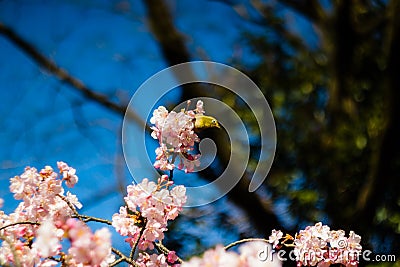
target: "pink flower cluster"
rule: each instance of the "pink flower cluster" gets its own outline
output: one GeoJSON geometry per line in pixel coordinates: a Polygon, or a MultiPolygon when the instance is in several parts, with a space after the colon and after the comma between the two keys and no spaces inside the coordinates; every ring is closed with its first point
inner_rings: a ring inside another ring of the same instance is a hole
{"type": "Polygon", "coordinates": [[[75,169],[62,162],[56,162],[61,176],[57,173],[48,165],[38,173],[37,168],[26,167],[24,173],[19,176],[16,176],[10,179],[10,191],[13,193],[16,200],[23,200],[12,215],[15,222],[20,221],[40,221],[50,218],[54,221],[70,216],[74,213],[63,198],[65,198],[78,209],[82,207],[76,196],[68,192],[64,196],[64,189],[61,182],[65,181],[67,186],[72,187],[79,180],[75,173],[75,169]]]}
{"type": "Polygon", "coordinates": [[[151,135],[154,139],[158,139],[160,145],[156,150],[156,160],[153,167],[163,170],[173,170],[175,167],[174,161],[178,155],[180,162],[178,165],[178,169],[183,169],[187,172],[193,172],[194,168],[199,166],[199,154],[189,154],[193,149],[195,143],[200,141],[198,136],[194,131],[194,126],[195,116],[198,115],[204,114],[203,102],[199,100],[194,110],[182,110],[178,112],[173,111],[169,112],[165,107],[161,106],[154,110],[153,115],[150,121],[154,126],[150,127],[153,131],[151,135]]]}
{"type": "MultiPolygon", "coordinates": [[[[75,267],[73,266],[82,267],[97,266],[106,267],[110,263],[112,263],[115,259],[111,252],[111,234],[107,228],[103,228],[97,231],[93,234],[89,227],[82,222],[76,219],[68,218],[61,226],[58,222],[57,226],[49,220],[42,223],[37,232],[37,236],[31,248],[36,249],[38,255],[44,258],[53,257],[60,255],[62,247],[60,242],[62,238],[68,238],[70,242],[70,247],[68,250],[68,254],[64,254],[62,260],[64,265],[75,267]]],[[[46,266],[53,266],[58,264],[58,262],[53,260],[47,259],[46,262],[46,266]]]]}
{"type": "Polygon", "coordinates": [[[175,264],[177,257],[174,251],[170,251],[166,257],[164,254],[149,254],[145,252],[143,252],[139,253],[139,256],[137,260],[137,264],[141,267],[167,267],[171,266],[176,267],[182,266],[179,264],[175,264]]]}
{"type": "Polygon", "coordinates": [[[361,255],[362,247],[360,243],[361,237],[352,231],[351,230],[347,238],[344,230],[330,230],[330,227],[319,222],[312,226],[307,226],[304,230],[300,230],[298,234],[294,238],[289,235],[283,236],[282,231],[273,230],[271,235],[269,238],[269,242],[273,244],[273,247],[279,249],[280,246],[287,245],[287,241],[293,242],[294,248],[294,253],[299,266],[311,266],[326,267],[332,264],[341,264],[345,266],[358,266],[359,261],[359,256],[361,255]]]}
{"type": "Polygon", "coordinates": [[[186,190],[184,186],[176,186],[171,189],[168,188],[173,185],[173,182],[168,180],[168,176],[164,175],[159,178],[157,183],[150,181],[146,178],[140,183],[136,185],[129,185],[127,188],[127,196],[124,198],[127,206],[120,207],[119,213],[114,214],[112,218],[112,224],[119,233],[123,236],[128,236],[126,241],[133,245],[138,242],[138,248],[142,250],[151,249],[155,248],[153,242],[157,240],[159,241],[163,240],[165,231],[167,231],[167,220],[174,220],[182,209],[183,204],[186,202],[186,190]]]}
{"type": "Polygon", "coordinates": [[[260,251],[265,251],[266,246],[270,246],[269,244],[259,241],[255,241],[251,242],[247,242],[239,247],[239,253],[226,251],[223,247],[219,245],[214,249],[207,250],[202,257],[195,257],[186,262],[185,261],[180,267],[200,267],[209,266],[232,267],[279,267],[283,264],[275,256],[273,259],[261,260],[259,256],[260,251]]]}
{"type": "Polygon", "coordinates": [[[82,206],[75,195],[68,192],[64,196],[63,181],[71,188],[79,180],[75,173],[75,169],[70,167],[65,162],[57,162],[60,175],[49,166],[47,166],[39,172],[35,168],[27,167],[22,175],[11,178],[10,190],[14,195],[15,199],[22,200],[14,212],[8,215],[0,210],[0,239],[4,241],[0,245],[0,265],[37,266],[53,266],[58,265],[60,261],[70,266],[105,266],[111,254],[110,234],[107,229],[100,230],[93,235],[86,225],[76,219],[70,219],[76,212],[70,207],[78,208],[82,206]],[[69,238],[71,245],[67,253],[63,252],[61,242],[62,238],[69,238]]]}
{"type": "Polygon", "coordinates": [[[106,266],[114,261],[114,256],[111,252],[111,234],[107,228],[102,228],[98,230],[93,234],[89,227],[81,221],[74,219],[68,219],[64,227],[69,239],[71,243],[71,246],[68,251],[66,262],[68,266],[106,266]]]}

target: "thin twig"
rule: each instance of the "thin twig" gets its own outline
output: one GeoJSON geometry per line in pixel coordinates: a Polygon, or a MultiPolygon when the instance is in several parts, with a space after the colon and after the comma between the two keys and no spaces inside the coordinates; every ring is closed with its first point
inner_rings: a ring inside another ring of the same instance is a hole
{"type": "Polygon", "coordinates": [[[133,260],[134,254],[138,244],[141,238],[146,227],[144,225],[141,229],[138,237],[132,246],[132,247],[129,258],[132,260],[133,260]]]}
{"type": "Polygon", "coordinates": [[[17,222],[13,223],[0,227],[0,231],[12,226],[24,224],[35,225],[39,225],[41,224],[37,222],[25,221],[20,221],[22,222],[17,222]]]}
{"type": "Polygon", "coordinates": [[[80,215],[80,216],[83,220],[84,223],[89,222],[91,221],[103,223],[108,225],[112,225],[112,222],[108,220],[100,218],[90,216],[86,215],[80,215]]]}
{"type": "MultiPolygon", "coordinates": [[[[167,248],[159,241],[160,242],[154,242],[155,245],[158,250],[167,256],[169,253],[171,251],[167,248]]],[[[183,260],[179,257],[177,255],[177,259],[176,261],[181,264],[183,263],[183,260]]]]}
{"type": "Polygon", "coordinates": [[[268,239],[260,238],[249,238],[245,239],[239,240],[229,244],[223,248],[226,250],[227,250],[235,246],[246,242],[261,241],[268,243],[269,243],[268,239]]]}
{"type": "Polygon", "coordinates": [[[75,207],[65,196],[58,194],[56,195],[61,198],[64,202],[65,201],[70,208],[73,212],[75,217],[82,221],[83,221],[82,215],[80,215],[77,211],[75,207]]]}
{"type": "Polygon", "coordinates": [[[109,264],[109,267],[111,267],[115,266],[120,263],[123,262],[124,259],[122,258],[118,258],[120,259],[115,260],[113,263],[109,264]]]}
{"type": "Polygon", "coordinates": [[[120,258],[121,256],[122,261],[124,261],[128,263],[129,264],[133,265],[135,267],[140,267],[140,265],[135,262],[135,261],[128,258],[121,252],[118,250],[114,248],[112,248],[112,252],[119,256],[120,258]]]}

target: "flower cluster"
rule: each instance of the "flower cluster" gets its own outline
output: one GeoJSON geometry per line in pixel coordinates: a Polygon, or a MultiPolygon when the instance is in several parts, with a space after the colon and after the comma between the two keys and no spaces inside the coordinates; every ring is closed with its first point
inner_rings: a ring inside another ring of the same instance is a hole
{"type": "Polygon", "coordinates": [[[282,265],[280,261],[276,258],[265,260],[261,260],[259,256],[260,251],[264,251],[266,246],[270,246],[267,243],[259,241],[255,241],[251,242],[247,242],[239,247],[239,253],[232,252],[226,251],[223,247],[219,245],[214,249],[207,250],[202,257],[195,257],[188,261],[182,264],[181,267],[193,267],[210,266],[233,267],[278,267],[282,265]]]}
{"type": "Polygon", "coordinates": [[[139,253],[139,256],[137,260],[137,264],[141,267],[170,267],[168,266],[178,267],[182,265],[174,263],[177,261],[177,257],[174,251],[170,251],[167,256],[163,254],[149,254],[145,252],[143,252],[139,253]]]}
{"type": "Polygon", "coordinates": [[[69,266],[106,266],[114,261],[114,257],[111,253],[111,234],[107,228],[102,228],[93,233],[87,225],[80,221],[75,219],[68,219],[66,223],[66,227],[65,231],[71,243],[71,246],[68,251],[68,256],[66,261],[69,266]]]}
{"type": "MultiPolygon", "coordinates": [[[[111,234],[107,228],[102,228],[98,230],[93,234],[89,227],[82,222],[76,219],[69,218],[62,224],[53,225],[55,224],[50,221],[43,222],[37,231],[37,235],[32,247],[37,250],[39,256],[46,258],[59,255],[62,248],[60,241],[63,237],[68,238],[71,244],[67,254],[63,256],[62,260],[64,265],[71,266],[106,266],[114,261],[114,257],[111,253],[111,234]]],[[[59,263],[53,260],[52,262],[47,261],[47,267],[50,263],[55,265],[59,263]]]]}
{"type": "Polygon", "coordinates": [[[189,152],[193,151],[194,144],[200,141],[198,136],[194,131],[194,123],[196,115],[204,115],[203,102],[199,100],[194,110],[182,110],[178,112],[173,111],[169,112],[165,107],[161,106],[154,110],[153,115],[150,121],[154,126],[150,127],[153,131],[151,135],[154,139],[158,139],[160,145],[156,150],[156,160],[153,167],[163,170],[173,170],[175,167],[174,161],[178,155],[180,162],[178,165],[178,169],[183,169],[187,172],[193,172],[194,168],[199,166],[199,154],[190,154],[189,152]]]}
{"type": "Polygon", "coordinates": [[[150,181],[146,178],[140,183],[136,185],[129,185],[127,188],[127,196],[124,198],[127,206],[120,207],[119,213],[114,214],[112,218],[112,224],[119,233],[123,236],[129,236],[126,240],[133,246],[137,243],[140,250],[154,249],[154,241],[159,241],[163,240],[165,231],[167,231],[167,224],[168,220],[174,220],[182,209],[183,204],[186,202],[186,190],[184,186],[176,186],[170,189],[174,182],[168,180],[168,176],[164,175],[159,178],[157,183],[150,181]]]}
{"type": "Polygon", "coordinates": [[[26,167],[24,173],[19,176],[10,179],[10,191],[13,193],[16,200],[24,200],[19,205],[13,215],[14,222],[19,221],[42,221],[49,218],[56,221],[72,215],[73,211],[68,205],[64,198],[78,209],[82,207],[76,196],[68,192],[64,196],[64,190],[62,186],[64,180],[67,186],[73,187],[79,178],[75,175],[75,169],[62,162],[56,162],[61,175],[59,175],[48,165],[38,173],[37,168],[26,167]]]}
{"type": "Polygon", "coordinates": [[[273,230],[271,235],[269,238],[269,242],[273,244],[273,248],[278,249],[282,246],[287,246],[289,241],[291,246],[294,246],[294,253],[299,266],[317,266],[321,267],[328,266],[332,264],[341,264],[345,266],[357,266],[359,257],[363,246],[360,245],[361,237],[352,231],[351,230],[347,238],[344,230],[330,230],[330,227],[319,222],[312,226],[307,226],[304,230],[300,230],[298,234],[294,238],[288,234],[284,236],[281,231],[273,230]]]}
{"type": "Polygon", "coordinates": [[[60,175],[48,166],[38,172],[35,168],[27,167],[22,175],[11,178],[10,190],[14,195],[15,199],[22,200],[14,212],[8,215],[0,210],[0,237],[2,241],[0,249],[0,265],[35,266],[55,266],[61,262],[70,266],[106,266],[107,260],[111,255],[110,234],[107,229],[100,230],[93,235],[88,227],[83,223],[70,217],[76,215],[76,208],[82,207],[76,196],[68,192],[64,195],[63,182],[70,188],[77,183],[78,179],[75,173],[75,169],[70,167],[65,162],[57,162],[60,175]],[[71,245],[67,253],[63,252],[61,242],[62,238],[69,238],[71,245]]]}

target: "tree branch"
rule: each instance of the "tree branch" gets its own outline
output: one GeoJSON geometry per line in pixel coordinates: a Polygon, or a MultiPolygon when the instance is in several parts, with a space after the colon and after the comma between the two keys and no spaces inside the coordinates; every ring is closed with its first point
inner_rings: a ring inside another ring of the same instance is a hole
{"type": "Polygon", "coordinates": [[[64,69],[58,66],[52,61],[42,54],[30,43],[20,36],[10,28],[0,22],[0,34],[10,41],[36,62],[39,66],[43,68],[63,82],[64,82],[80,92],[89,99],[96,102],[105,107],[123,116],[124,114],[141,126],[146,125],[146,130],[150,132],[150,129],[146,122],[132,110],[123,105],[118,104],[112,101],[105,95],[97,92],[88,87],[81,81],[71,75],[64,69]]]}
{"type": "Polygon", "coordinates": [[[278,1],[285,5],[301,14],[313,22],[317,24],[319,24],[324,21],[325,15],[325,13],[317,0],[305,0],[307,1],[299,0],[282,0],[278,1]]]}

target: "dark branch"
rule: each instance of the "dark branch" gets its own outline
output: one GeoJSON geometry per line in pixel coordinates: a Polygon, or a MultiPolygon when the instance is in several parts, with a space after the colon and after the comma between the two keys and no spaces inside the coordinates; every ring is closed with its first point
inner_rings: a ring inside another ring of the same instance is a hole
{"type": "Polygon", "coordinates": [[[127,114],[126,115],[141,126],[146,125],[146,129],[150,131],[149,127],[146,124],[136,113],[124,106],[113,102],[105,95],[97,92],[88,87],[81,81],[71,75],[64,69],[58,66],[52,61],[39,52],[34,46],[20,36],[10,28],[0,22],[0,33],[30,57],[41,67],[75,89],[81,92],[84,96],[121,115],[127,114]]]}
{"type": "Polygon", "coordinates": [[[307,1],[301,0],[280,0],[281,3],[298,12],[313,22],[317,24],[318,24],[324,21],[325,16],[325,12],[324,11],[317,0],[305,0],[307,1]]]}

